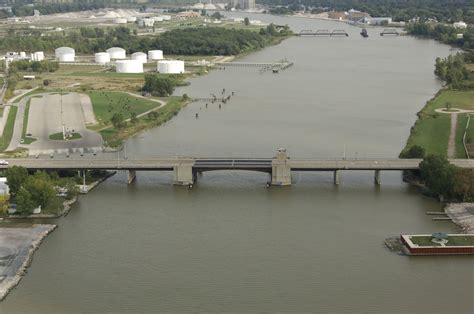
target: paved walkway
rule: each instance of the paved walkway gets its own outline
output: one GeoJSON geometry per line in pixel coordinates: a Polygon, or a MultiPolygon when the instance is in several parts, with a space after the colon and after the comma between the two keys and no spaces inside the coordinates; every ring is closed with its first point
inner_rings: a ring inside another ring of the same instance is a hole
{"type": "Polygon", "coordinates": [[[445,108],[439,108],[434,111],[438,113],[449,114],[451,115],[451,123],[450,134],[448,144],[448,153],[447,151],[448,158],[455,158],[456,154],[456,144],[455,142],[456,138],[457,120],[458,114],[469,113],[474,113],[474,110],[468,110],[455,108],[451,108],[448,112],[445,108]]]}
{"type": "Polygon", "coordinates": [[[451,123],[450,134],[448,144],[448,158],[454,158],[456,154],[456,141],[455,143],[456,138],[457,120],[458,114],[451,114],[451,123]]]}

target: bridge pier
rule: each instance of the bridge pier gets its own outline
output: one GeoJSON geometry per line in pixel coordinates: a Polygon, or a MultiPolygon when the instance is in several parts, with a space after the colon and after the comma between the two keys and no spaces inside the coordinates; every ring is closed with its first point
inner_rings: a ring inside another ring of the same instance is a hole
{"type": "Polygon", "coordinates": [[[291,167],[288,161],[289,158],[287,157],[286,150],[282,148],[280,148],[277,153],[277,157],[272,160],[272,177],[271,184],[279,186],[287,186],[291,185],[291,167]]]}
{"type": "Polygon", "coordinates": [[[333,176],[334,184],[335,185],[339,185],[340,183],[340,181],[339,170],[335,170],[334,173],[334,178],[333,176]]]}
{"type": "Polygon", "coordinates": [[[381,183],[380,174],[380,170],[375,170],[374,178],[374,182],[376,185],[380,185],[381,183]]]}
{"type": "Polygon", "coordinates": [[[132,184],[136,179],[136,171],[134,170],[129,170],[128,173],[128,179],[127,177],[128,184],[132,184]]]}
{"type": "Polygon", "coordinates": [[[188,186],[192,186],[195,180],[195,175],[193,171],[193,161],[191,160],[189,161],[180,161],[179,164],[173,167],[174,177],[173,185],[188,186]]]}

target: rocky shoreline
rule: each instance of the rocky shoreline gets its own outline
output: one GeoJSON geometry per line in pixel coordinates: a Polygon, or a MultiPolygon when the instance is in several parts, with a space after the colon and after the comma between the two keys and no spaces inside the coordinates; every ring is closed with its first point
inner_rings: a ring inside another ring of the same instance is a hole
{"type": "Polygon", "coordinates": [[[474,203],[448,203],[445,209],[445,212],[452,221],[454,223],[461,227],[462,231],[467,234],[474,234],[474,203]]]}
{"type": "Polygon", "coordinates": [[[2,301],[7,295],[20,281],[32,261],[34,252],[38,249],[44,238],[55,229],[58,225],[44,224],[37,224],[26,228],[16,227],[0,228],[0,301],[2,301]]]}

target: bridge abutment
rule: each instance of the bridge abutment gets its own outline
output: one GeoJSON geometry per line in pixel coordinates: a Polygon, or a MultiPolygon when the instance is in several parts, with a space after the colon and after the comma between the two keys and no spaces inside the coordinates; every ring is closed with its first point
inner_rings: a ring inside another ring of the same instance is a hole
{"type": "Polygon", "coordinates": [[[287,156],[285,149],[279,149],[276,157],[272,161],[272,177],[271,184],[279,186],[287,186],[291,185],[291,167],[288,161],[289,159],[287,156]]]}

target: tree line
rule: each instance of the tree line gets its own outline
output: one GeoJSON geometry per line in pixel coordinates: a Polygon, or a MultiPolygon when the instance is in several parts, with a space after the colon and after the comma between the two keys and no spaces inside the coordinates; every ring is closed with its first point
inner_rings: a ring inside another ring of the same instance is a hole
{"type": "Polygon", "coordinates": [[[415,17],[420,17],[422,21],[432,17],[443,22],[451,22],[463,20],[468,23],[474,23],[474,9],[472,0],[258,0],[259,3],[276,6],[284,6],[293,12],[302,8],[302,6],[311,7],[314,13],[333,10],[338,11],[346,11],[353,9],[366,12],[375,17],[389,16],[393,17],[395,21],[407,21],[415,17]]]}
{"type": "Polygon", "coordinates": [[[429,23],[421,22],[411,23],[407,25],[407,30],[408,34],[418,36],[432,38],[447,44],[458,46],[467,49],[474,49],[474,27],[469,27],[464,30],[460,30],[455,28],[451,25],[429,23]],[[458,34],[462,34],[462,37],[458,37],[458,34]]]}
{"type": "Polygon", "coordinates": [[[266,28],[262,29],[258,32],[247,30],[226,29],[219,27],[191,28],[184,30],[172,30],[155,37],[138,37],[126,27],[118,27],[105,30],[97,28],[90,29],[82,28],[75,32],[57,34],[46,36],[25,36],[17,34],[13,34],[4,38],[0,42],[0,50],[9,51],[41,51],[52,52],[56,47],[67,46],[74,48],[77,53],[91,54],[97,52],[103,51],[113,46],[123,47],[129,53],[139,51],[146,51],[156,49],[162,50],[167,54],[196,55],[234,55],[255,49],[262,48],[277,37],[290,35],[291,31],[286,27],[277,30],[274,25],[270,25],[266,28]]]}
{"type": "Polygon", "coordinates": [[[445,58],[437,58],[435,62],[435,71],[434,71],[437,76],[448,84],[448,87],[455,89],[460,89],[465,90],[474,89],[474,74],[466,68],[466,62],[470,63],[474,63],[474,52],[467,53],[459,53],[455,55],[450,55],[445,58]]]}

